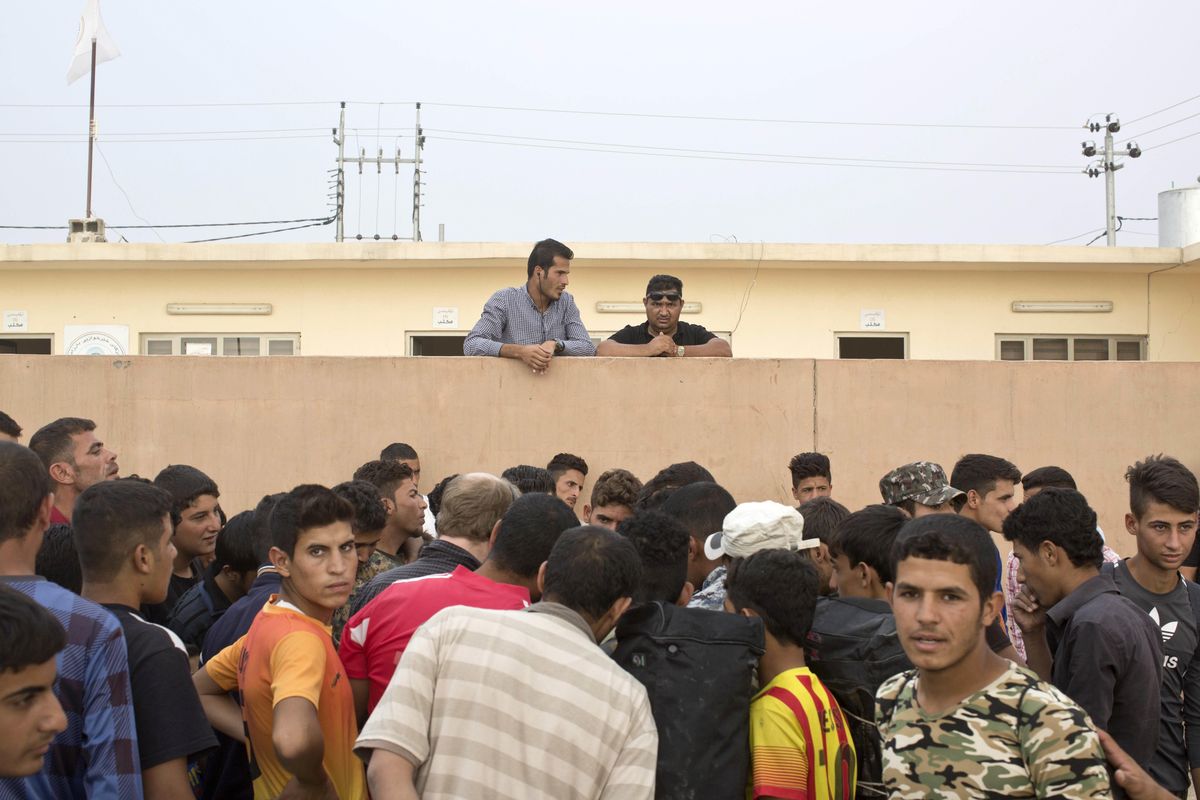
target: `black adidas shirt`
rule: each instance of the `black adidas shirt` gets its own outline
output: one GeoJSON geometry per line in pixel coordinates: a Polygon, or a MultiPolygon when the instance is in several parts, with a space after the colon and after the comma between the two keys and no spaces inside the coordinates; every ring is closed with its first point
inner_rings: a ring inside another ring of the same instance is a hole
{"type": "Polygon", "coordinates": [[[1200,766],[1200,655],[1196,652],[1200,641],[1199,628],[1188,592],[1200,592],[1200,586],[1189,584],[1181,578],[1174,589],[1166,594],[1152,593],[1140,585],[1130,572],[1126,560],[1112,567],[1114,581],[1121,593],[1149,615],[1161,632],[1163,656],[1162,702],[1158,746],[1149,768],[1152,777],[1172,792],[1184,791],[1190,784],[1189,765],[1200,766]]]}

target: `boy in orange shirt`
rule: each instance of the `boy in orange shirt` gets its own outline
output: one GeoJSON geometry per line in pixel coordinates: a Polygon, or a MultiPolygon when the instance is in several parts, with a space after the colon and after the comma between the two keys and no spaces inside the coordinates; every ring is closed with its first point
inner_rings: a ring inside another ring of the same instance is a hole
{"type": "Polygon", "coordinates": [[[767,549],[733,561],[727,574],[726,611],[763,619],[765,631],[765,650],[758,667],[760,690],[751,701],[750,716],[751,775],[747,789],[747,799],[776,798],[783,800],[849,800],[855,796],[857,765],[853,740],[841,711],[833,696],[806,666],[803,646],[812,623],[818,591],[818,573],[808,555],[784,549],[767,549]]]}
{"type": "Polygon", "coordinates": [[[243,638],[220,652],[193,676],[212,726],[232,737],[247,740],[256,800],[336,796],[342,800],[364,800],[367,796],[362,764],[351,752],[358,732],[351,689],[332,642],[330,622],[334,610],[348,602],[357,566],[351,504],[323,486],[300,485],[284,496],[271,515],[271,561],[282,577],[281,594],[272,596],[243,638]],[[236,687],[241,693],[241,709],[227,693],[236,687]]]}

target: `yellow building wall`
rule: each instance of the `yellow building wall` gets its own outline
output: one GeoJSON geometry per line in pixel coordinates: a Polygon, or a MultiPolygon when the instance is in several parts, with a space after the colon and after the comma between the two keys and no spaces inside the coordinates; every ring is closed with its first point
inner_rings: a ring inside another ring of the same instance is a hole
{"type": "MultiPolygon", "coordinates": [[[[1152,277],[1134,272],[1076,272],[976,270],[762,268],[653,263],[626,267],[575,265],[569,289],[581,308],[584,324],[593,332],[610,332],[644,320],[644,314],[597,314],[597,301],[640,301],[649,276],[661,270],[684,280],[686,300],[701,302],[703,313],[682,317],[717,332],[731,332],[736,356],[766,358],[837,358],[836,332],[858,333],[861,309],[884,309],[887,333],[907,333],[912,359],[994,360],[996,333],[1149,335],[1152,360],[1200,360],[1200,336],[1192,310],[1200,279],[1186,270],[1152,277]],[[1112,313],[1017,314],[1010,309],[1013,300],[1112,300],[1112,313]]],[[[27,311],[30,334],[53,334],[57,354],[63,351],[63,327],[69,324],[128,324],[131,348],[137,352],[141,333],[300,333],[303,356],[378,356],[407,354],[407,334],[433,332],[433,308],[457,307],[460,333],[466,334],[494,289],[524,283],[523,267],[409,266],[263,268],[251,262],[234,266],[155,268],[22,269],[11,263],[0,273],[0,307],[27,311]],[[166,303],[264,303],[274,305],[270,316],[175,316],[165,313],[166,303]]]]}

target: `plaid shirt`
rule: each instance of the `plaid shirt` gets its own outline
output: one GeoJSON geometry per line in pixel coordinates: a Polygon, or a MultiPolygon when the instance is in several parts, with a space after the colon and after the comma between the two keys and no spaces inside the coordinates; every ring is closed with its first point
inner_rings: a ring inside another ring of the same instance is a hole
{"type": "Polygon", "coordinates": [[[564,355],[583,356],[595,356],[596,348],[581,321],[579,310],[570,294],[564,291],[559,299],[551,302],[543,314],[537,309],[525,286],[502,289],[494,293],[484,306],[482,315],[464,342],[464,356],[499,356],[502,344],[541,344],[550,340],[561,340],[565,343],[564,355]]]}
{"type": "Polygon", "coordinates": [[[143,794],[125,639],[120,625],[113,615],[99,606],[39,577],[3,578],[8,586],[23,592],[51,611],[67,631],[67,646],[58,654],[55,690],[68,720],[67,728],[56,737],[47,754],[43,771],[31,777],[0,779],[0,798],[43,798],[53,800],[68,798],[141,798],[143,794]]]}

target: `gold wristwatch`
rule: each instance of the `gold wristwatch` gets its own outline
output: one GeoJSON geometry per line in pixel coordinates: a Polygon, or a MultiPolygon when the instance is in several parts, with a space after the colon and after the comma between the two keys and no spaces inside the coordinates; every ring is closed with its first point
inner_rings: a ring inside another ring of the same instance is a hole
{"type": "Polygon", "coordinates": [[[684,357],[685,351],[685,347],[679,344],[676,351],[676,357],[684,357]]]}

